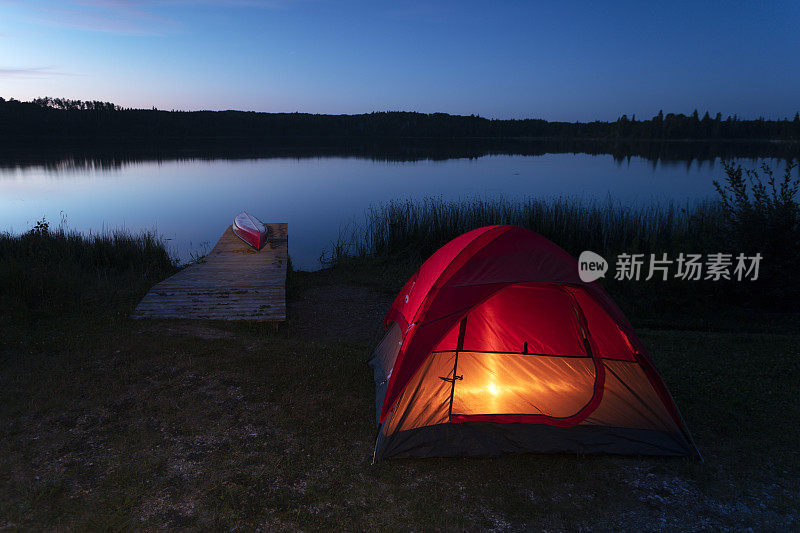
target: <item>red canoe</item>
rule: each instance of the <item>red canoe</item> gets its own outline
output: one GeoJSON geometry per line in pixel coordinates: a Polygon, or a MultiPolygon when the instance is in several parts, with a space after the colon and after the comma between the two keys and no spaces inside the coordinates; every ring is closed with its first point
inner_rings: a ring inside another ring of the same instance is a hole
{"type": "Polygon", "coordinates": [[[257,250],[261,249],[267,241],[267,226],[255,217],[243,211],[236,216],[232,227],[234,234],[238,236],[243,241],[257,250]]]}

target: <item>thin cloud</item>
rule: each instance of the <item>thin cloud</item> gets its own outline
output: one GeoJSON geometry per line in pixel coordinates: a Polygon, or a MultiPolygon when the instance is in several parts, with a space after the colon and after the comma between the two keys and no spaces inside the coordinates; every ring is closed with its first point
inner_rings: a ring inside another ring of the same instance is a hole
{"type": "Polygon", "coordinates": [[[161,32],[170,26],[177,25],[176,21],[159,16],[147,9],[142,9],[139,5],[127,2],[106,2],[75,2],[58,5],[37,6],[34,17],[36,22],[48,25],[67,27],[87,31],[129,35],[147,35],[161,32]]]}
{"type": "Polygon", "coordinates": [[[182,5],[208,5],[217,6],[222,8],[229,7],[245,7],[270,9],[287,7],[299,3],[304,0],[153,0],[149,1],[133,0],[73,0],[72,4],[93,7],[118,8],[142,8],[146,6],[158,7],[159,6],[182,5]]]}
{"type": "Polygon", "coordinates": [[[45,1],[32,6],[16,0],[0,0],[0,4],[12,4],[23,7],[27,12],[27,21],[44,25],[64,27],[87,31],[127,35],[150,35],[177,32],[183,26],[181,21],[161,14],[160,9],[172,7],[183,7],[188,8],[199,5],[211,6],[223,9],[230,8],[263,9],[275,10],[287,8],[303,0],[73,0],[65,2],[45,1]]]}
{"type": "Polygon", "coordinates": [[[4,68],[0,67],[0,78],[41,78],[53,76],[75,76],[75,74],[53,70],[53,67],[34,67],[12,68],[4,68]]]}

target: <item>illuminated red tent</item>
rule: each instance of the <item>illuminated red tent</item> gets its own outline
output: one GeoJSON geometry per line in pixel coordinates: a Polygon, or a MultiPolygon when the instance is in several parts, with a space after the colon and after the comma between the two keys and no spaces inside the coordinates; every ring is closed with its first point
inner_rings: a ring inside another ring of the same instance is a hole
{"type": "Polygon", "coordinates": [[[374,460],[390,456],[465,456],[528,452],[605,453],[663,455],[693,455],[697,453],[668,390],[627,319],[599,284],[580,281],[577,262],[561,248],[534,232],[513,226],[497,225],[476,229],[451,241],[431,256],[408,281],[395,299],[385,319],[387,331],[370,362],[376,378],[378,432],[374,460]]]}

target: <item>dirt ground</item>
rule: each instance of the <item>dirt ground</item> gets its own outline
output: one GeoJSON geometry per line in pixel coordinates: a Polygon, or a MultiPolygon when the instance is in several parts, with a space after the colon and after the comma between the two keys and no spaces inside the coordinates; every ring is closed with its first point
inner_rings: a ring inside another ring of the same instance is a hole
{"type": "Polygon", "coordinates": [[[335,340],[354,343],[376,343],[384,335],[383,320],[394,298],[369,287],[341,284],[308,287],[288,303],[288,314],[298,335],[304,335],[320,340],[335,340]]]}
{"type": "Polygon", "coordinates": [[[365,363],[383,331],[382,321],[393,296],[372,287],[327,279],[296,286],[289,298],[289,321],[275,333],[269,325],[221,322],[102,320],[77,327],[52,324],[40,341],[0,344],[0,447],[0,529],[73,529],[320,530],[665,531],[686,530],[781,531],[800,530],[800,473],[797,448],[799,335],[642,329],[640,333],[669,385],[706,460],[599,456],[595,457],[524,455],[482,459],[389,460],[370,465],[375,434],[373,377],[365,363]],[[737,354],[720,366],[717,353],[737,354]]]}

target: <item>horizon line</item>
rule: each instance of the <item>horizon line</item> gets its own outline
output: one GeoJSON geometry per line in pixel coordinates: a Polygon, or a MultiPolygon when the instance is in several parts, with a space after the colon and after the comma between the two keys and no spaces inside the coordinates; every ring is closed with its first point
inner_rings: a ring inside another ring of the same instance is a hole
{"type": "MultiPolygon", "coordinates": [[[[294,111],[266,111],[247,109],[235,109],[231,108],[219,109],[210,109],[206,108],[196,109],[162,109],[154,106],[150,108],[140,107],[127,107],[119,105],[111,101],[93,100],[86,100],[46,96],[38,97],[28,100],[19,100],[13,97],[4,98],[0,96],[0,100],[9,101],[17,101],[23,103],[35,103],[35,100],[41,98],[58,99],[75,102],[99,102],[112,104],[123,110],[142,111],[177,112],[191,113],[198,112],[231,112],[269,114],[296,114],[326,116],[355,116],[382,113],[411,113],[423,115],[444,115],[453,117],[476,118],[493,121],[516,121],[537,120],[552,123],[565,123],[569,124],[601,122],[610,123],[618,121],[625,117],[632,121],[636,119],[636,113],[618,115],[617,119],[611,120],[594,119],[590,120],[551,120],[536,117],[514,118],[502,118],[488,117],[473,113],[467,114],[456,114],[440,111],[429,112],[406,110],[376,110],[353,113],[341,113],[294,111]]],[[[755,118],[745,118],[736,113],[725,116],[720,112],[712,114],[709,110],[705,110],[701,113],[699,108],[695,108],[689,113],[664,112],[662,108],[650,118],[636,120],[640,122],[653,120],[661,112],[666,119],[668,115],[690,117],[696,112],[703,118],[707,113],[712,120],[716,120],[716,115],[720,115],[723,120],[734,118],[741,121],[755,121],[760,120],[781,122],[782,121],[791,121],[800,117],[800,110],[795,112],[795,117],[787,116],[783,118],[767,118],[761,115],[755,118]]]]}

